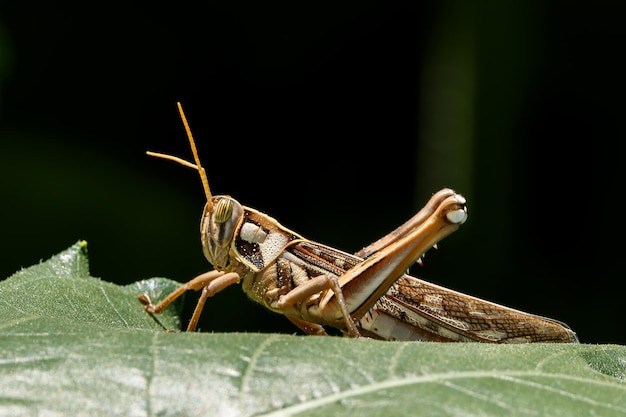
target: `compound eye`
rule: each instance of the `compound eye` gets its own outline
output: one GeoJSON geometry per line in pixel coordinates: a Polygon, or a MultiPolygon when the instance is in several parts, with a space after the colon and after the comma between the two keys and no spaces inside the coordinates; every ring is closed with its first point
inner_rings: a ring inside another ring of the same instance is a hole
{"type": "Polygon", "coordinates": [[[215,223],[224,223],[231,219],[233,209],[233,205],[232,201],[228,198],[223,198],[218,201],[214,207],[213,217],[215,223]]]}

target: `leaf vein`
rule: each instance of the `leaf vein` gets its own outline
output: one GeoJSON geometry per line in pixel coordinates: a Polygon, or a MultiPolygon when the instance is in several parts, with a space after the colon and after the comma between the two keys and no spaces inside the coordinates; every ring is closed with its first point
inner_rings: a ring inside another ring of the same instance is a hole
{"type": "MultiPolygon", "coordinates": [[[[590,380],[592,379],[562,374],[540,375],[533,371],[513,371],[507,372],[505,376],[500,373],[480,371],[472,371],[468,372],[453,372],[449,373],[424,375],[379,382],[365,386],[358,387],[341,392],[290,406],[263,415],[266,417],[283,417],[290,416],[318,408],[325,405],[344,400],[348,398],[364,395],[381,390],[404,386],[415,385],[427,383],[440,383],[446,380],[481,378],[497,378],[504,379],[507,377],[517,380],[515,377],[542,377],[548,379],[561,379],[590,384],[609,386],[617,388],[625,389],[624,385],[604,381],[590,380]]],[[[599,405],[607,406],[606,404],[589,399],[599,405]]],[[[544,384],[537,384],[537,388],[545,388],[544,384]]],[[[621,407],[611,407],[621,410],[621,407]]],[[[565,391],[569,395],[574,395],[566,391],[565,391]]]]}
{"type": "Polygon", "coordinates": [[[570,398],[577,401],[581,401],[594,406],[598,406],[616,410],[626,412],[626,408],[614,406],[613,404],[597,401],[591,398],[582,395],[578,392],[574,393],[566,390],[555,388],[551,386],[533,381],[526,380],[514,377],[503,376],[502,379],[515,382],[521,385],[525,385],[534,388],[542,389],[563,396],[570,398]]]}
{"type": "Polygon", "coordinates": [[[396,370],[399,363],[400,358],[403,352],[408,344],[402,344],[396,351],[389,361],[388,374],[390,377],[396,375],[396,370]]]}
{"type": "Polygon", "coordinates": [[[511,411],[511,407],[506,403],[498,400],[488,395],[482,394],[480,393],[453,383],[449,381],[442,381],[442,384],[447,387],[455,390],[477,399],[488,402],[506,410],[511,411]]]}
{"type": "Polygon", "coordinates": [[[110,306],[124,324],[126,327],[130,327],[129,323],[126,321],[124,317],[116,307],[114,303],[111,301],[103,287],[100,287],[100,289],[105,298],[105,299],[110,306]]]}
{"type": "Polygon", "coordinates": [[[263,351],[279,336],[275,335],[270,335],[262,341],[254,351],[251,356],[245,369],[242,375],[241,381],[239,389],[240,395],[240,403],[243,399],[243,395],[246,391],[249,385],[250,380],[253,376],[256,364],[263,351]]]}

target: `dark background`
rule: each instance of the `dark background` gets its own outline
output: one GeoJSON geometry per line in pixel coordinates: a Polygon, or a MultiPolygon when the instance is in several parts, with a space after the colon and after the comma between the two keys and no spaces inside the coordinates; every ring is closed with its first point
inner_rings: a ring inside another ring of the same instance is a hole
{"type": "MultiPolygon", "coordinates": [[[[198,225],[205,198],[195,171],[145,156],[146,149],[191,158],[175,102],[183,102],[215,194],[227,194],[278,219],[284,225],[313,240],[353,252],[395,228],[419,209],[433,192],[448,185],[468,199],[469,220],[426,257],[424,268],[414,267],[413,273],[433,282],[509,306],[561,320],[571,325],[584,343],[626,343],[624,301],[622,164],[619,146],[624,136],[624,14],[614,6],[534,1],[506,2],[450,2],[224,3],[177,2],[161,6],[141,6],[128,2],[72,3],[62,2],[5,2],[0,5],[0,175],[2,228],[0,278],[41,261],[83,239],[88,240],[92,275],[120,284],[160,275],[184,281],[210,268],[201,252],[198,225]]],[[[290,323],[247,300],[239,288],[232,287],[207,302],[202,328],[217,331],[296,331],[290,323]]]]}

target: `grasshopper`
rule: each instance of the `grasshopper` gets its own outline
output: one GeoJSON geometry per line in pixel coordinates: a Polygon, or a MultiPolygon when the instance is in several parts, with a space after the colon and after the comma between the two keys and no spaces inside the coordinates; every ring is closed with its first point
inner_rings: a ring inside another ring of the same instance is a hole
{"type": "Polygon", "coordinates": [[[214,269],[188,281],[155,305],[146,293],[138,296],[148,313],[160,313],[188,290],[202,291],[187,328],[194,332],[207,299],[231,285],[241,282],[243,291],[253,300],[273,311],[284,315],[305,333],[312,335],[328,335],[324,326],[336,327],[349,337],[368,337],[389,340],[473,341],[503,343],[526,342],[577,342],[576,334],[563,323],[508,308],[426,282],[405,273],[415,262],[420,262],[424,253],[460,227],[467,219],[466,199],[448,188],[437,191],[419,212],[397,229],[353,255],[307,239],[282,225],[271,217],[247,206],[226,195],[213,196],[182,106],[178,103],[178,107],[190,144],[195,164],[174,156],[152,152],[147,155],[174,161],[198,171],[207,198],[200,225],[203,253],[214,269]]]}

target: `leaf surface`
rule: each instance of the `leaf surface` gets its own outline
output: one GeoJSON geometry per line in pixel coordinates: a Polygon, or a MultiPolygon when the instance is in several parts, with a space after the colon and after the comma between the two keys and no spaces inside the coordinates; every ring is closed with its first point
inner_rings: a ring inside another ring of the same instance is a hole
{"type": "Polygon", "coordinates": [[[626,416],[626,347],[614,345],[562,345],[550,344],[506,345],[392,342],[274,334],[210,333],[174,333],[163,330],[179,328],[178,308],[172,308],[154,318],[146,313],[136,297],[145,290],[158,300],[179,284],[165,279],[153,279],[122,287],[89,276],[86,243],[80,242],[45,262],[23,270],[0,283],[0,415],[23,416],[39,415],[108,416],[240,416],[261,415],[284,416],[557,416],[626,416]]]}

